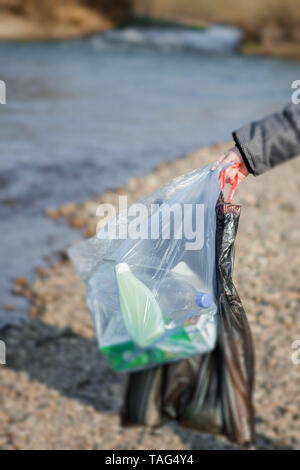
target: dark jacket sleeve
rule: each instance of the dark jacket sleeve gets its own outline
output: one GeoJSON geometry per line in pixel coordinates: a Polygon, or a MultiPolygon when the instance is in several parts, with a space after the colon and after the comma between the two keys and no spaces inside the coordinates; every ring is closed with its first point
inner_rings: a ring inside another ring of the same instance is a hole
{"type": "Polygon", "coordinates": [[[242,155],[248,170],[255,175],[259,175],[279,164],[297,155],[300,155],[300,105],[290,104],[284,108],[282,112],[275,113],[259,121],[253,122],[246,125],[233,133],[234,140],[242,155]]]}

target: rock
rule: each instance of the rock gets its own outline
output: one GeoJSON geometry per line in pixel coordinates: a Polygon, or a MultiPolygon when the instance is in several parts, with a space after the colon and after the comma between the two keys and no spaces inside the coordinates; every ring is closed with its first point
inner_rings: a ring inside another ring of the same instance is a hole
{"type": "Polygon", "coordinates": [[[80,217],[75,217],[77,218],[72,219],[71,224],[72,227],[77,229],[82,228],[85,224],[86,223],[84,218],[80,217]]]}
{"type": "Polygon", "coordinates": [[[19,296],[17,295],[23,296],[23,292],[24,292],[23,288],[17,285],[15,285],[12,290],[12,292],[13,294],[19,296]]]}
{"type": "MultiPolygon", "coordinates": [[[[49,274],[49,270],[44,267],[37,267],[36,270],[35,270],[39,277],[46,278],[49,274]]],[[[49,258],[48,261],[51,261],[51,258],[49,258]]]]}
{"type": "Polygon", "coordinates": [[[17,286],[24,288],[28,287],[29,283],[28,285],[28,280],[25,278],[18,278],[14,280],[14,284],[17,286]]]}
{"type": "Polygon", "coordinates": [[[88,229],[83,232],[84,237],[89,238],[93,237],[96,233],[94,230],[88,229]]]}
{"type": "Polygon", "coordinates": [[[74,213],[77,209],[75,204],[67,204],[59,209],[59,214],[64,217],[68,217],[74,213]]]}
{"type": "Polygon", "coordinates": [[[139,183],[137,178],[131,178],[128,183],[127,186],[127,187],[129,191],[133,191],[137,190],[138,186],[138,182],[139,183]]]}
{"type": "Polygon", "coordinates": [[[56,209],[48,209],[45,211],[45,215],[50,218],[55,219],[59,218],[60,216],[60,211],[56,209]]]}
{"type": "Polygon", "coordinates": [[[14,311],[15,309],[15,307],[11,304],[5,304],[3,307],[4,310],[9,311],[14,311]]]}

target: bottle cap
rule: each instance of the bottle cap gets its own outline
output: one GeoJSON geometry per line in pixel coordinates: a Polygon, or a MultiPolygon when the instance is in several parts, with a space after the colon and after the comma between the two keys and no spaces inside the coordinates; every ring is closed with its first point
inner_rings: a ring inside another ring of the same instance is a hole
{"type": "Polygon", "coordinates": [[[202,308],[207,308],[211,306],[212,302],[212,298],[210,294],[200,292],[195,295],[195,301],[196,305],[202,308]]]}
{"type": "Polygon", "coordinates": [[[123,262],[124,263],[120,263],[116,265],[116,273],[118,274],[126,272],[129,272],[130,270],[129,265],[127,263],[123,262]]]}

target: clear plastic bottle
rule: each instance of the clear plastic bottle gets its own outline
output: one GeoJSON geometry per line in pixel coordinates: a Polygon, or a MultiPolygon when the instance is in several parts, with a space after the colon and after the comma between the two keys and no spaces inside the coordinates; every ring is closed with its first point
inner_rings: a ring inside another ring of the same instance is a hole
{"type": "Polygon", "coordinates": [[[199,316],[202,312],[207,312],[214,307],[211,295],[206,292],[200,292],[191,284],[184,279],[180,279],[170,274],[161,282],[157,291],[157,299],[164,318],[165,323],[168,330],[183,326],[186,321],[195,316],[199,316]]]}

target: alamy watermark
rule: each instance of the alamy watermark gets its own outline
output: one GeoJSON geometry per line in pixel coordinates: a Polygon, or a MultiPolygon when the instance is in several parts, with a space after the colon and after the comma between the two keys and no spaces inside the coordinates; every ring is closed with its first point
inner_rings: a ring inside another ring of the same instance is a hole
{"type": "Polygon", "coordinates": [[[291,97],[291,100],[293,104],[299,104],[300,102],[300,80],[294,80],[291,85],[291,88],[296,90],[292,93],[291,97]]]}
{"type": "Polygon", "coordinates": [[[98,223],[96,231],[98,239],[129,239],[156,240],[160,239],[165,240],[171,239],[178,240],[185,240],[185,250],[199,250],[203,247],[204,241],[204,204],[190,203],[183,204],[175,203],[171,205],[157,201],[152,204],[148,205],[141,203],[136,203],[128,207],[128,203],[127,196],[119,196],[119,209],[117,212],[114,205],[108,203],[99,205],[96,211],[96,216],[104,218],[98,223]]]}
{"type": "Polygon", "coordinates": [[[0,104],[6,104],[6,85],[4,81],[2,80],[0,80],[0,104]]]}
{"type": "Polygon", "coordinates": [[[0,340],[0,365],[5,365],[6,363],[6,346],[4,341],[0,340]]]}
{"type": "Polygon", "coordinates": [[[294,351],[291,356],[292,363],[295,365],[299,365],[300,363],[300,339],[294,340],[291,346],[294,351]]]}

